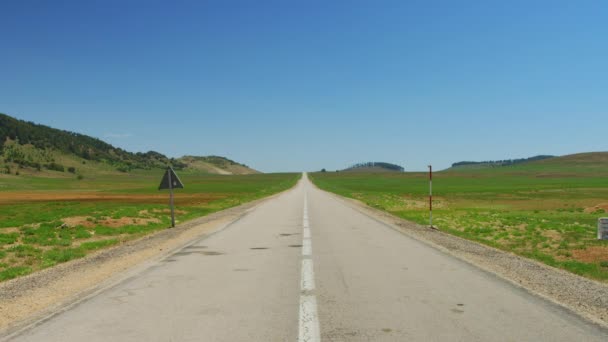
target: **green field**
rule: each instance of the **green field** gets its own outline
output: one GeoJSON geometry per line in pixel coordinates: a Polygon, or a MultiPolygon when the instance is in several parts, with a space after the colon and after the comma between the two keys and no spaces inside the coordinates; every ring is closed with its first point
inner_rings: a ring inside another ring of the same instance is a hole
{"type": "MultiPolygon", "coordinates": [[[[0,175],[0,281],[6,280],[83,256],[90,252],[169,227],[170,221],[168,210],[168,191],[157,191],[164,170],[140,170],[124,173],[108,170],[88,173],[84,179],[65,173],[48,171],[43,176],[19,175],[0,175]]],[[[192,171],[178,173],[186,188],[176,190],[175,200],[178,223],[257,199],[288,189],[300,179],[300,174],[217,175],[192,171]]]]}
{"type": "MultiPolygon", "coordinates": [[[[596,241],[597,219],[608,215],[608,153],[591,153],[556,158],[513,166],[473,169],[458,169],[436,172],[433,179],[434,205],[434,225],[441,230],[458,236],[541,261],[552,266],[559,267],[584,276],[608,282],[608,241],[596,241]]],[[[428,173],[339,173],[310,173],[311,180],[322,189],[360,200],[369,205],[386,211],[399,217],[422,224],[428,224],[428,173]]]]}

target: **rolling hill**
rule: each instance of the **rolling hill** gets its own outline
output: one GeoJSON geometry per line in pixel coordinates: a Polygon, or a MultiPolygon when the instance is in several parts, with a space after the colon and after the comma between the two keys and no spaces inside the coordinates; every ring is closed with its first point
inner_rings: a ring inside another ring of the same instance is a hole
{"type": "Polygon", "coordinates": [[[243,174],[253,174],[260,173],[259,171],[249,168],[247,165],[241,164],[227,158],[219,156],[206,156],[202,157],[198,156],[185,156],[177,159],[178,162],[184,165],[186,169],[196,170],[208,173],[226,174],[224,175],[232,174],[236,175],[243,174]]]}
{"type": "Polygon", "coordinates": [[[539,155],[534,157],[526,158],[498,160],[475,162],[477,161],[464,161],[453,163],[450,169],[452,170],[467,169],[477,169],[510,166],[525,163],[541,160],[555,158],[555,156],[547,155],[539,155]]]}
{"type": "Polygon", "coordinates": [[[170,165],[179,170],[189,170],[214,174],[253,174],[259,172],[229,159],[218,156],[199,157],[193,156],[187,156],[175,159],[154,151],[133,153],[113,146],[99,139],[78,133],[58,129],[17,119],[0,113],[0,173],[17,175],[48,176],[62,176],[104,173],[127,173],[133,170],[141,169],[146,170],[162,168],[170,165]]]}
{"type": "Polygon", "coordinates": [[[465,164],[454,163],[452,167],[444,171],[475,171],[492,170],[498,172],[502,171],[507,172],[512,172],[525,171],[534,172],[540,175],[544,173],[562,173],[567,172],[573,174],[581,174],[593,172],[604,172],[608,171],[608,152],[588,152],[554,157],[546,156],[538,156],[525,159],[516,159],[515,162],[500,164],[501,161],[495,162],[465,162],[465,164]]]}

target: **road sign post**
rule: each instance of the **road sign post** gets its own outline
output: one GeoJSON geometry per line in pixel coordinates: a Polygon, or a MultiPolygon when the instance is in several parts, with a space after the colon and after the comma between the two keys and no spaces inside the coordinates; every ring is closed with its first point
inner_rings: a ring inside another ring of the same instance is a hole
{"type": "Polygon", "coordinates": [[[430,165],[428,165],[429,171],[429,224],[430,228],[435,228],[433,227],[432,204],[432,166],[430,165]]]}
{"type": "Polygon", "coordinates": [[[183,184],[175,173],[171,167],[167,167],[167,169],[161,181],[159,188],[159,190],[168,189],[170,193],[170,200],[169,200],[171,215],[171,227],[175,227],[175,218],[174,201],[174,197],[173,188],[184,188],[183,184]]]}
{"type": "Polygon", "coordinates": [[[171,223],[172,227],[175,227],[175,220],[174,205],[174,201],[173,188],[171,185],[172,183],[171,174],[169,171],[168,176],[168,178],[170,186],[169,185],[170,197],[170,203],[171,219],[171,223]]]}

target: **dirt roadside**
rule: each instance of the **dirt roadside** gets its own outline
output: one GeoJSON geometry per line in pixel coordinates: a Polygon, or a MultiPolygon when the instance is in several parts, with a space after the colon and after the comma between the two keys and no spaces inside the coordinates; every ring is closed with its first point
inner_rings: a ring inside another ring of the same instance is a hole
{"type": "Polygon", "coordinates": [[[433,229],[401,219],[383,211],[370,207],[359,201],[327,192],[350,207],[410,237],[423,242],[445,253],[453,256],[507,281],[512,284],[558,305],[598,325],[608,328],[608,284],[592,280],[510,253],[467,240],[433,229]]]}
{"type": "Polygon", "coordinates": [[[124,279],[138,270],[142,270],[157,261],[193,242],[222,230],[245,215],[263,202],[282,194],[274,195],[192,220],[171,229],[166,229],[120,245],[94,253],[83,258],[75,260],[19,278],[0,283],[0,338],[51,315],[67,307],[124,279]]]}

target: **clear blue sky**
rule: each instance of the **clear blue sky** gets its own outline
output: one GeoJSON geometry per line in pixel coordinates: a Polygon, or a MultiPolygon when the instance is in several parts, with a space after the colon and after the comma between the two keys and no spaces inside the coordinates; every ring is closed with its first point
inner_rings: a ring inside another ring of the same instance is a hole
{"type": "Polygon", "coordinates": [[[292,171],[341,168],[360,161],[384,161],[402,164],[409,170],[424,170],[429,162],[439,169],[458,161],[526,157],[538,154],[565,154],[608,149],[608,1],[288,1],[40,1],[0,1],[0,111],[22,119],[95,136],[130,151],[156,150],[171,156],[221,154],[264,171],[292,171]]]}

